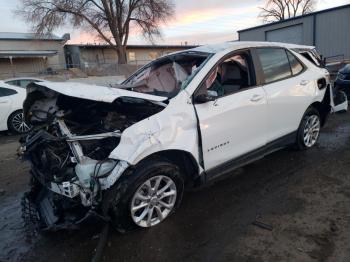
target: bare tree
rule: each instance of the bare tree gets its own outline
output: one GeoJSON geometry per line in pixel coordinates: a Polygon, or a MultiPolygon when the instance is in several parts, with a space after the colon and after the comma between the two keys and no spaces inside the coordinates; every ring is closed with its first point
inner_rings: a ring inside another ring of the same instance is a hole
{"type": "Polygon", "coordinates": [[[265,7],[259,8],[263,11],[258,15],[263,19],[264,22],[280,21],[283,20],[300,15],[311,13],[314,9],[317,0],[267,0],[265,7]]]}
{"type": "Polygon", "coordinates": [[[145,38],[153,41],[154,36],[161,36],[160,24],[165,22],[174,15],[174,7],[171,0],[21,0],[21,5],[15,12],[23,17],[28,23],[32,24],[34,31],[39,34],[51,33],[55,29],[65,24],[71,24],[76,27],[81,27],[95,31],[100,38],[114,48],[118,55],[118,63],[123,64],[127,63],[126,52],[126,46],[128,42],[129,34],[132,29],[141,30],[145,38]]]}

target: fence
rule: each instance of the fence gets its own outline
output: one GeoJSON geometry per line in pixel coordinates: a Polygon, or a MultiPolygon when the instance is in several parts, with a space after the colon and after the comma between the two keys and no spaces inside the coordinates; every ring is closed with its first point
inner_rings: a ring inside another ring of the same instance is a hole
{"type": "Polygon", "coordinates": [[[79,69],[86,74],[90,76],[106,76],[119,75],[123,75],[127,76],[131,74],[148,62],[149,61],[136,61],[130,62],[127,64],[110,63],[90,62],[86,61],[80,64],[68,64],[67,67],[70,68],[77,68],[79,69]]]}
{"type": "MultiPolygon", "coordinates": [[[[128,76],[144,65],[151,61],[144,61],[138,60],[129,62],[128,64],[120,65],[117,63],[108,63],[86,62],[79,64],[68,64],[67,66],[63,66],[59,64],[51,64],[49,65],[39,64],[34,61],[30,63],[21,64],[17,62],[16,64],[12,66],[8,63],[3,62],[0,58],[0,79],[10,78],[15,77],[32,76],[41,77],[53,77],[61,75],[61,76],[78,74],[78,77],[89,76],[112,76],[119,75],[128,76]]],[[[72,76],[66,76],[69,78],[72,76]]]]}
{"type": "Polygon", "coordinates": [[[0,58],[0,79],[12,77],[28,76],[51,75],[55,74],[58,71],[64,69],[64,64],[49,64],[41,59],[35,59],[28,58],[24,59],[20,58],[13,59],[12,64],[9,59],[4,58],[0,58]]]}

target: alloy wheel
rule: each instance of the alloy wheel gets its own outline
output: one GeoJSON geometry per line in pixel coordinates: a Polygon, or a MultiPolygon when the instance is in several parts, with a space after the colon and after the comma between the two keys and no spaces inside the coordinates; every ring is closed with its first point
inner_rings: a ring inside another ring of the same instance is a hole
{"type": "Polygon", "coordinates": [[[32,127],[25,123],[24,116],[23,112],[16,113],[13,117],[11,122],[12,126],[16,132],[21,133],[25,133],[29,131],[30,131],[31,128],[32,127]]]}
{"type": "Polygon", "coordinates": [[[308,116],[304,129],[303,136],[303,138],[305,146],[310,148],[311,147],[315,145],[319,136],[320,130],[320,120],[318,116],[316,115],[312,115],[308,116]]]}
{"type": "Polygon", "coordinates": [[[157,225],[161,222],[170,214],[174,207],[176,202],[177,196],[177,190],[175,182],[169,177],[160,175],[150,178],[141,185],[136,191],[132,199],[130,209],[132,218],[135,223],[136,224],[141,227],[149,227],[157,225]]]}

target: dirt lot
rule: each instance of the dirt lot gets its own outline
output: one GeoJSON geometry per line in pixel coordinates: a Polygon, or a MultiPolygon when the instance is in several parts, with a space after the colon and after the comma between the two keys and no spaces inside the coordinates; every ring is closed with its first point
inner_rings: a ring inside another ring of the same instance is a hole
{"type": "MultiPolygon", "coordinates": [[[[322,134],[318,146],[312,150],[301,152],[283,150],[239,170],[230,176],[202,189],[186,193],[182,205],[176,213],[164,223],[150,230],[142,230],[124,235],[111,231],[102,261],[349,261],[350,249],[350,113],[332,116],[322,134]],[[251,224],[256,219],[272,226],[272,230],[264,229],[251,224]]],[[[0,138],[0,261],[89,261],[94,254],[101,229],[100,224],[83,227],[80,231],[60,232],[30,239],[26,238],[20,215],[20,196],[25,191],[29,167],[15,158],[16,138],[1,133],[0,138]]]]}

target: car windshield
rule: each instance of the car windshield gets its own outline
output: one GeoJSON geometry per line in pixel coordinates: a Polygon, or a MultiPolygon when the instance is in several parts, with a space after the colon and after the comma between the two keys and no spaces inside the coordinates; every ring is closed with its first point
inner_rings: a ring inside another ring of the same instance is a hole
{"type": "Polygon", "coordinates": [[[210,54],[201,52],[188,51],[186,52],[178,53],[158,59],[145,66],[140,70],[138,71],[123,83],[124,86],[132,91],[155,95],[164,96],[171,98],[177,95],[180,91],[184,89],[197,73],[205,64],[209,60],[210,54]]]}

